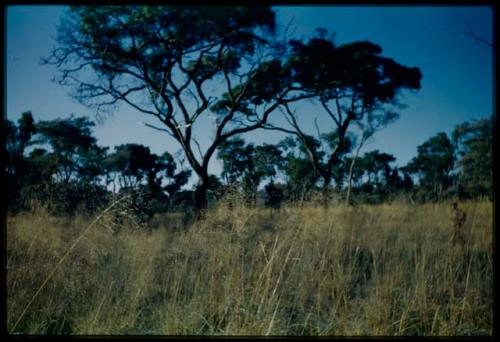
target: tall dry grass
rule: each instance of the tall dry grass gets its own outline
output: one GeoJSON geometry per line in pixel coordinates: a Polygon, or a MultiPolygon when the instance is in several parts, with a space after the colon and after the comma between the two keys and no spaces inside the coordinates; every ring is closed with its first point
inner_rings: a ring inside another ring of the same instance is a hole
{"type": "Polygon", "coordinates": [[[168,216],[153,230],[116,218],[116,212],[108,213],[82,235],[93,217],[55,218],[45,214],[43,210],[7,218],[7,328],[12,333],[41,334],[71,334],[252,335],[492,335],[493,328],[492,204],[487,202],[460,203],[467,216],[462,231],[466,239],[464,244],[453,240],[454,226],[451,204],[432,204],[416,206],[395,203],[373,206],[323,208],[305,205],[300,209],[288,207],[277,213],[238,206],[230,208],[224,203],[209,211],[206,219],[184,230],[169,228],[168,216]],[[74,244],[73,248],[61,264],[61,259],[74,244]]]}

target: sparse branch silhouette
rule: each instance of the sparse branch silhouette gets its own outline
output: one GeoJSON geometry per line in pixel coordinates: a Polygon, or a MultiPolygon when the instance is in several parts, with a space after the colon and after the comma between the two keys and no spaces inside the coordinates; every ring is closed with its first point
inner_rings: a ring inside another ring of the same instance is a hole
{"type": "Polygon", "coordinates": [[[177,141],[183,150],[188,162],[199,179],[195,195],[196,209],[201,212],[206,206],[206,196],[209,185],[208,165],[218,146],[231,137],[260,128],[268,122],[270,116],[281,104],[300,100],[311,96],[293,83],[281,61],[274,57],[273,46],[267,37],[272,37],[275,27],[275,14],[271,9],[264,7],[207,8],[134,6],[120,7],[73,7],[66,20],[59,28],[58,46],[44,62],[55,65],[60,71],[58,80],[60,84],[72,86],[75,97],[83,103],[96,109],[98,113],[114,108],[120,102],[125,103],[142,113],[157,118],[165,127],[169,135],[177,141]],[[199,158],[194,152],[192,144],[198,145],[194,138],[194,127],[200,116],[215,115],[214,138],[199,158]],[[209,93],[208,87],[220,79],[225,86],[209,93]],[[86,80],[90,74],[96,77],[92,80],[86,80]]]}
{"type": "Polygon", "coordinates": [[[347,135],[352,125],[357,124],[364,130],[374,130],[379,129],[394,121],[398,116],[386,105],[396,105],[399,93],[404,89],[416,90],[420,88],[421,73],[419,69],[403,66],[391,59],[381,56],[381,47],[370,42],[355,42],[338,46],[330,39],[325,39],[325,33],[320,32],[320,36],[312,38],[306,43],[294,39],[290,42],[293,53],[289,61],[297,81],[306,89],[315,93],[314,99],[321,105],[319,106],[332,121],[331,133],[325,136],[331,149],[321,154],[317,152],[318,146],[313,145],[312,140],[301,127],[299,117],[307,118],[305,113],[295,113],[286,103],[284,114],[290,128],[278,127],[272,124],[265,125],[269,129],[279,130],[295,135],[301,139],[315,169],[323,181],[323,194],[325,207],[327,205],[329,188],[332,181],[334,166],[340,163],[340,156],[348,152],[350,145],[347,135]]]}

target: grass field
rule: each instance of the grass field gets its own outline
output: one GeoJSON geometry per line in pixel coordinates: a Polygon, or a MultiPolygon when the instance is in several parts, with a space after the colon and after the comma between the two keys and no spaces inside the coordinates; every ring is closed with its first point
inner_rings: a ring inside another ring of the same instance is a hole
{"type": "Polygon", "coordinates": [[[181,229],[174,214],[157,220],[155,229],[141,226],[123,218],[119,221],[114,210],[105,213],[90,227],[93,217],[54,218],[41,210],[7,218],[7,328],[11,333],[44,334],[71,334],[248,335],[489,335],[493,334],[493,208],[490,202],[469,202],[459,204],[467,216],[458,240],[450,203],[421,205],[391,204],[368,206],[323,208],[305,205],[300,209],[287,207],[273,214],[268,210],[237,206],[230,209],[224,204],[210,210],[205,220],[181,229]]]}

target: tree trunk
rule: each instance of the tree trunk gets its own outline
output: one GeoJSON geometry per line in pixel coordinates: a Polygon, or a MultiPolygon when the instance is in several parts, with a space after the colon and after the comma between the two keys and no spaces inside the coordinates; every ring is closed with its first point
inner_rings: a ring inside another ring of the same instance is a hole
{"type": "Polygon", "coordinates": [[[357,158],[354,158],[351,163],[349,172],[348,183],[347,193],[346,195],[345,204],[348,205],[350,204],[350,197],[352,185],[352,175],[353,169],[356,159],[357,158]]]}
{"type": "Polygon", "coordinates": [[[365,141],[364,136],[357,148],[353,159],[350,166],[348,180],[348,186],[345,204],[348,205],[350,204],[350,197],[352,185],[352,179],[354,166],[357,159],[359,155],[360,149],[361,149],[365,141]]]}
{"type": "Polygon", "coordinates": [[[204,218],[208,203],[207,198],[208,189],[209,185],[208,176],[206,177],[202,177],[201,176],[194,193],[194,205],[195,215],[198,220],[204,218]]]}
{"type": "Polygon", "coordinates": [[[322,197],[322,204],[325,209],[329,208],[328,207],[330,198],[329,199],[330,191],[330,186],[332,177],[330,175],[329,177],[325,177],[323,178],[322,197]]]}

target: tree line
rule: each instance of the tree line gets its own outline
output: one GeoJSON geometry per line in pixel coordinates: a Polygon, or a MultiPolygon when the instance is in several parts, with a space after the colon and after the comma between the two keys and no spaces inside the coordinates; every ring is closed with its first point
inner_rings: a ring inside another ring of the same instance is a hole
{"type": "MultiPolygon", "coordinates": [[[[176,168],[171,155],[154,156],[145,146],[125,145],[115,150],[104,175],[98,175],[90,167],[105,151],[95,146],[95,140],[87,133],[92,124],[84,119],[39,124],[38,133],[41,143],[52,146],[52,152],[37,151],[38,160],[53,159],[52,153],[62,153],[49,179],[65,186],[74,185],[76,179],[98,190],[97,184],[109,182],[121,189],[145,186],[159,206],[172,206],[191,172],[197,178],[191,201],[197,215],[201,215],[211,198],[217,195],[223,187],[231,185],[244,192],[249,204],[255,204],[260,183],[270,181],[266,191],[276,198],[265,203],[276,203],[280,198],[294,201],[306,199],[314,190],[319,191],[323,205],[327,205],[335,191],[339,194],[347,181],[346,203],[359,200],[361,192],[370,201],[382,200],[387,189],[409,187],[412,176],[429,188],[432,198],[443,196],[453,181],[442,173],[450,171],[448,153],[434,151],[444,137],[438,137],[421,150],[422,158],[406,169],[391,167],[393,157],[377,151],[358,158],[359,150],[379,130],[397,120],[401,93],[420,90],[422,75],[418,67],[405,66],[384,55],[379,45],[366,41],[337,44],[332,34],[320,28],[308,39],[296,39],[277,24],[275,11],[271,7],[177,6],[71,6],[59,25],[55,48],[42,62],[57,69],[56,81],[70,89],[74,98],[100,115],[114,112],[118,106],[124,105],[155,121],[144,125],[162,132],[177,144],[190,169],[172,173],[176,168]],[[287,138],[276,146],[247,144],[244,140],[244,134],[260,129],[286,132],[287,138]],[[311,112],[302,112],[299,105],[305,101],[311,103],[315,111],[330,120],[315,137],[305,131],[304,122],[312,122],[311,112]],[[81,146],[67,146],[47,136],[62,131],[69,135],[82,134],[81,146]],[[221,180],[208,172],[208,164],[217,157],[225,164],[221,180]],[[441,169],[434,169],[436,165],[422,166],[434,153],[442,157],[441,169]],[[202,148],[197,136],[201,125],[211,140],[202,148]],[[284,180],[280,185],[274,182],[277,174],[284,180]],[[129,165],[131,155],[138,164],[129,165]]],[[[478,179],[462,176],[459,189],[478,179]]],[[[465,141],[470,134],[465,127],[460,139],[465,141]]],[[[23,136],[31,131],[19,128],[23,136]]],[[[46,190],[47,195],[62,192],[46,190]]],[[[474,167],[464,161],[463,168],[474,167]]],[[[468,154],[469,145],[460,152],[468,154]]]]}
{"type": "Polygon", "coordinates": [[[56,47],[42,62],[56,67],[59,72],[55,79],[62,85],[70,87],[73,97],[99,114],[112,112],[120,105],[127,106],[158,122],[147,126],[163,132],[177,143],[197,180],[194,196],[196,211],[201,214],[207,205],[208,191],[213,185],[207,168],[220,146],[237,136],[259,129],[279,130],[294,135],[299,139],[322,183],[323,198],[326,205],[334,167],[339,164],[339,156],[347,148],[347,135],[355,128],[367,136],[397,118],[395,111],[401,91],[419,89],[422,75],[418,67],[408,67],[382,55],[382,47],[366,40],[338,45],[331,34],[320,27],[310,39],[294,39],[277,25],[275,11],[271,7],[177,6],[72,6],[58,28],[56,47]],[[332,120],[325,136],[327,143],[321,151],[304,131],[301,123],[308,120],[309,113],[297,112],[297,103],[311,101],[332,120]],[[211,139],[202,150],[195,133],[195,126],[212,131],[211,139]],[[275,116],[282,116],[283,125],[276,125],[275,116]]]}
{"type": "MultiPolygon", "coordinates": [[[[98,145],[92,131],[94,123],[86,117],[75,117],[35,122],[31,112],[24,112],[16,123],[6,119],[6,189],[8,208],[12,213],[30,209],[30,201],[36,200],[45,204],[52,213],[65,215],[83,211],[92,212],[103,207],[117,194],[131,193],[142,218],[147,220],[155,213],[171,211],[185,211],[195,208],[194,190],[184,189],[191,176],[191,170],[183,169],[169,152],[158,155],[151,152],[148,147],[138,144],[121,144],[112,149],[98,145]]],[[[358,155],[352,138],[339,156],[332,173],[333,184],[329,194],[344,202],[349,192],[349,203],[380,203],[402,197],[418,202],[437,201],[452,198],[471,199],[481,197],[492,199],[492,117],[458,124],[449,137],[444,131],[432,137],[419,146],[415,157],[402,167],[394,166],[396,159],[393,155],[375,150],[358,155]]],[[[221,176],[210,175],[209,201],[216,201],[229,192],[239,192],[249,206],[263,205],[276,209],[284,201],[297,204],[306,201],[323,192],[321,176],[313,166],[305,145],[300,138],[290,135],[276,144],[250,144],[239,136],[220,144],[216,154],[222,166],[221,176]]],[[[321,146],[318,139],[310,137],[309,146],[321,146]]]]}

